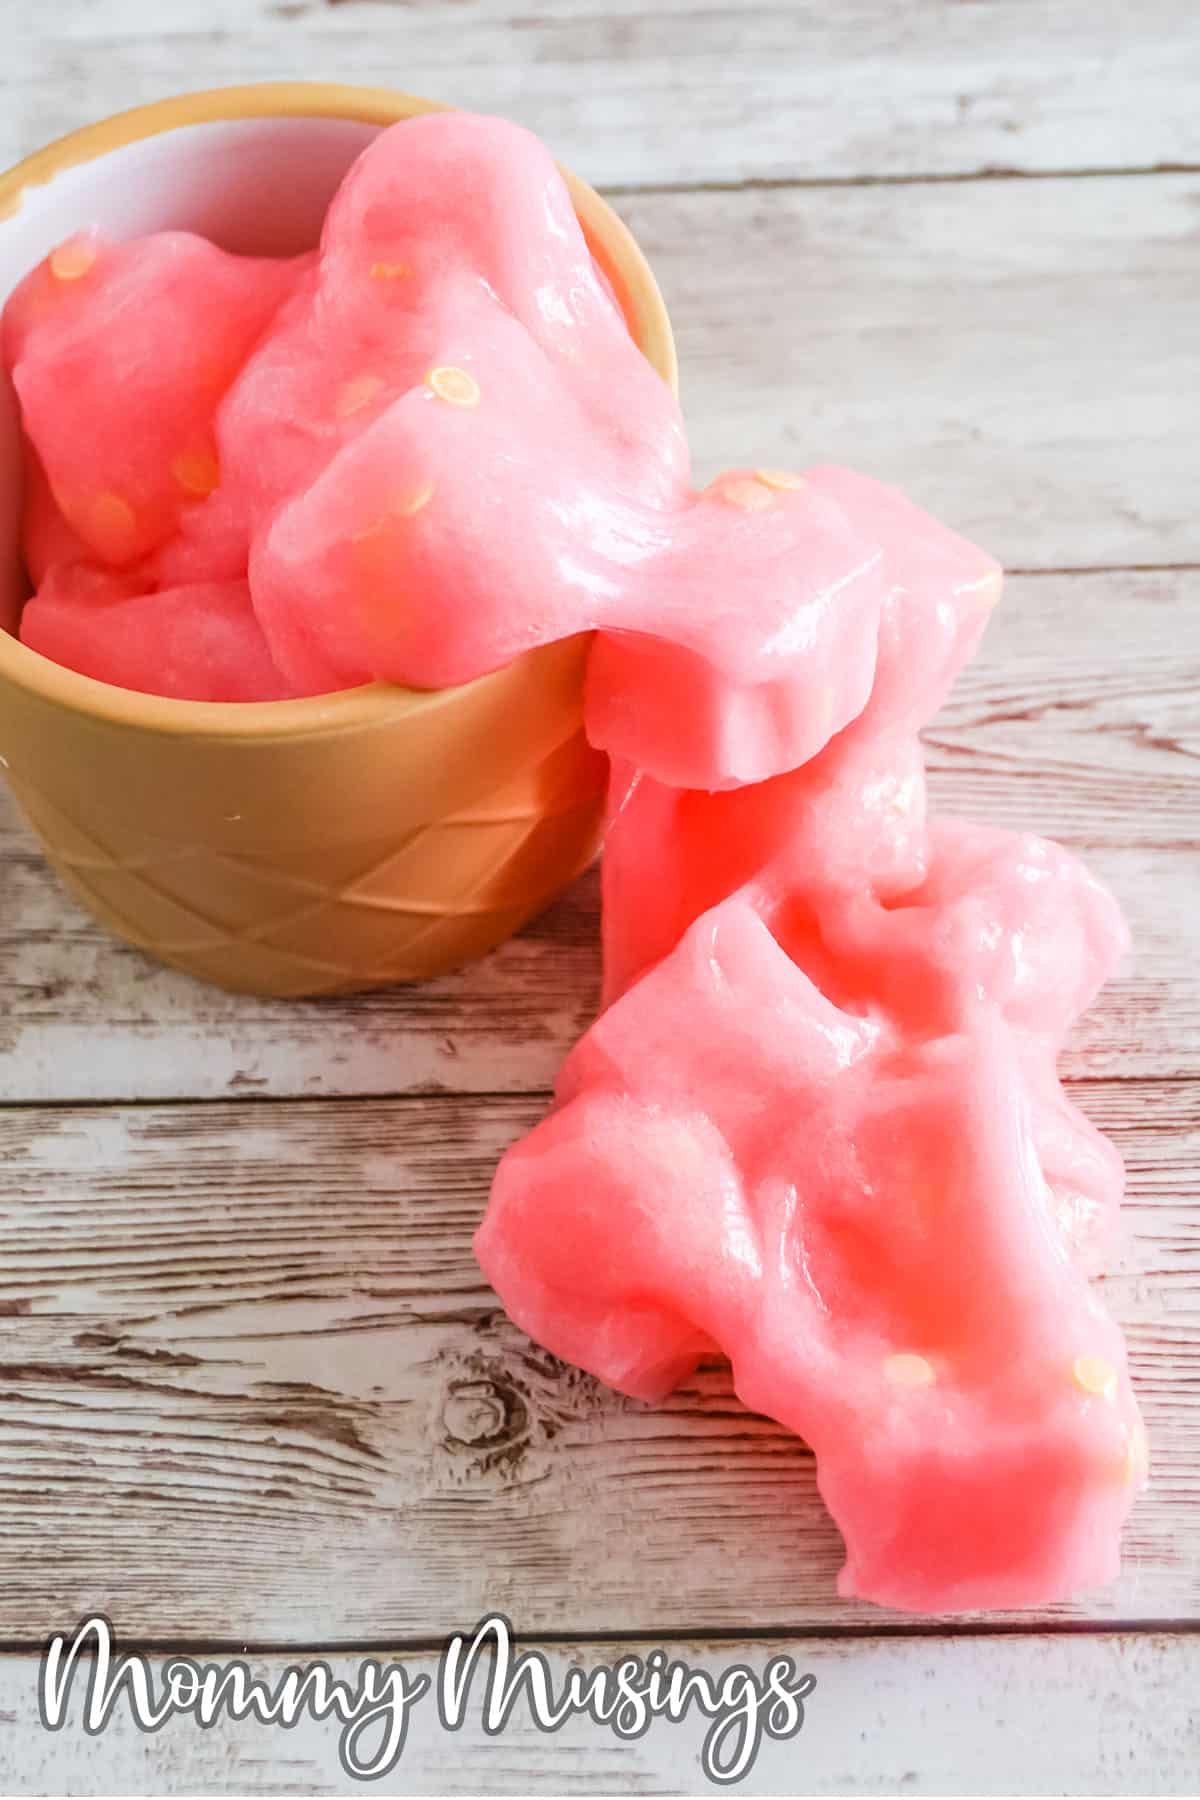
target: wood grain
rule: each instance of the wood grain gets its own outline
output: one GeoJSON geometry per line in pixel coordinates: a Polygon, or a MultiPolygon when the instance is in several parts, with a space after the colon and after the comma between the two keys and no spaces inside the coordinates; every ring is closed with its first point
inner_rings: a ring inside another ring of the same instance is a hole
{"type": "Polygon", "coordinates": [[[401,87],[516,118],[541,133],[563,158],[596,183],[622,186],[788,179],[845,180],[1134,167],[1200,162],[1200,124],[1193,98],[1200,75],[1200,25],[1190,0],[1145,0],[1134,10],[1077,0],[999,0],[966,5],[937,0],[844,0],[835,8],[784,0],[746,0],[721,8],[695,1],[545,0],[535,8],[497,0],[276,0],[60,0],[40,9],[4,0],[6,56],[0,69],[0,163],[84,121],[185,88],[304,75],[401,87]]]}
{"type": "MultiPolygon", "coordinates": [[[[752,1773],[736,1791],[759,1795],[1015,1794],[1041,1790],[1046,1722],[1053,1720],[1056,1792],[1081,1794],[1191,1795],[1200,1743],[1192,1699],[1200,1678],[1200,1639],[1173,1636],[1101,1634],[1086,1639],[1043,1636],[913,1640],[812,1638],[731,1645],[694,1642],[672,1645],[672,1653],[717,1679],[736,1663],[760,1675],[770,1658],[785,1652],[817,1680],[798,1737],[764,1742],[752,1773]]],[[[8,1792],[92,1794],[179,1793],[213,1795],[362,1793],[337,1764],[337,1723],[304,1721],[287,1733],[252,1721],[200,1731],[190,1719],[174,1719],[155,1737],[139,1736],[122,1704],[99,1746],[78,1728],[76,1710],[58,1736],[42,1731],[36,1712],[37,1665],[32,1657],[0,1658],[0,1775],[8,1792]]],[[[438,1725],[434,1698],[429,1694],[412,1710],[409,1742],[385,1790],[390,1794],[674,1794],[708,1792],[699,1768],[705,1722],[693,1714],[678,1725],[657,1719],[641,1740],[625,1744],[591,1721],[571,1721],[553,1738],[536,1733],[522,1704],[499,1740],[484,1737],[475,1701],[460,1732],[451,1738],[438,1725]]],[[[557,1684],[572,1659],[589,1671],[639,1645],[583,1643],[554,1649],[549,1660],[557,1684]]],[[[437,1656],[401,1656],[409,1675],[436,1678],[437,1656]]],[[[256,1658],[253,1669],[266,1680],[279,1680],[289,1658],[256,1658]]],[[[354,1683],[356,1658],[332,1658],[334,1676],[354,1683]]]]}
{"type": "Polygon", "coordinates": [[[1175,174],[1128,181],[1117,178],[630,196],[620,206],[657,272],[676,327],[687,421],[699,471],[705,478],[731,463],[844,461],[907,489],[918,501],[1018,570],[1200,562],[1200,515],[1194,503],[1194,470],[1200,463],[1200,423],[1191,399],[1200,388],[1200,330],[1194,300],[1200,269],[1200,176],[1175,174]]]}
{"type": "MultiPolygon", "coordinates": [[[[1074,1075],[1175,1076],[1200,1071],[1200,922],[1193,900],[1200,884],[1200,572],[1013,577],[981,652],[929,733],[935,804],[945,810],[1063,837],[1111,884],[1131,918],[1137,951],[1074,1035],[1065,1066],[1074,1075]]],[[[372,1093],[544,1091],[564,1052],[594,1014],[599,985],[598,882],[591,874],[525,933],[479,965],[444,980],[353,999],[291,1004],[238,1000],[163,969],[109,939],[63,896],[4,792],[0,794],[0,1099],[6,1101],[203,1098],[372,1093]]]]}
{"type": "MultiPolygon", "coordinates": [[[[838,1536],[819,1505],[809,1452],[778,1426],[740,1409],[723,1366],[706,1367],[659,1409],[631,1403],[545,1356],[503,1319],[469,1248],[497,1156],[541,1111],[534,1099],[447,1098],[396,1102],[7,1110],[0,1120],[0,1640],[37,1641],[57,1621],[102,1605],[130,1637],[336,1643],[427,1635],[501,1605],[529,1632],[761,1630],[879,1622],[880,1613],[835,1599],[838,1536]]],[[[1151,1437],[1154,1481],[1129,1525],[1122,1582],[1046,1616],[1101,1622],[1200,1620],[1200,1255],[1192,1186],[1200,1140],[1200,1099],[1193,1083],[1116,1081],[1079,1084],[1075,1097],[1120,1146],[1129,1164],[1128,1246],[1104,1293],[1125,1326],[1151,1437]]]]}

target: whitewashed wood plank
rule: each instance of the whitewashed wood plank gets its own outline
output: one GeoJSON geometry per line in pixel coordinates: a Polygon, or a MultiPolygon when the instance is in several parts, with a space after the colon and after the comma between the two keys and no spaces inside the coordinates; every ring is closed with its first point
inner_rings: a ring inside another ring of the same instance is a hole
{"type": "MultiPolygon", "coordinates": [[[[1065,837],[1109,880],[1132,919],[1137,952],[1078,1030],[1065,1065],[1072,1074],[1171,1075],[1200,1071],[1200,996],[1195,979],[1200,921],[1193,899],[1200,883],[1200,708],[1200,573],[1013,578],[980,654],[930,733],[935,802],[943,809],[1065,837]]],[[[4,792],[0,794],[0,1100],[139,1099],[445,1091],[528,1091],[548,1088],[563,1053],[592,1016],[599,995],[598,884],[590,875],[527,932],[476,967],[437,982],[353,999],[307,1004],[251,1001],[199,986],[108,939],[63,896],[4,792]]]]}
{"type": "Polygon", "coordinates": [[[1009,578],[976,659],[963,670],[940,714],[925,733],[936,806],[1012,828],[1042,831],[1084,850],[1114,845],[1189,852],[1200,829],[1200,573],[1155,572],[1009,578]]]}
{"type": "Polygon", "coordinates": [[[842,460],[897,484],[1017,570],[1200,563],[1200,515],[1194,503],[1194,471],[1200,464],[1200,331],[1194,299],[1200,272],[1200,177],[1176,175],[1141,178],[629,196],[620,206],[655,267],[675,323],[686,413],[699,470],[705,477],[730,462],[842,460]]]}
{"type": "Polygon", "coordinates": [[[562,157],[597,182],[618,185],[793,178],[816,179],[1127,167],[1200,161],[1200,125],[1193,97],[1200,74],[1200,27],[1189,0],[1147,0],[1135,10],[1067,0],[1032,7],[1016,0],[967,7],[936,0],[847,0],[835,9],[759,0],[719,9],[694,1],[548,0],[533,9],[504,0],[409,0],[405,5],[292,0],[62,0],[38,10],[10,1],[0,91],[0,160],[7,161],[83,121],[184,88],[295,75],[401,86],[519,119],[544,135],[562,157]]]}
{"type": "MultiPolygon", "coordinates": [[[[1042,1635],[980,1638],[806,1639],[732,1644],[672,1643],[670,1652],[718,1682],[736,1662],[760,1677],[771,1659],[785,1653],[816,1678],[797,1737],[764,1743],[749,1775],[733,1792],[759,1795],[938,1794],[1192,1795],[1200,1743],[1193,1699],[1200,1677],[1200,1639],[1174,1636],[1101,1634],[1070,1638],[1042,1635]]],[[[7,1794],[361,1794],[338,1763],[338,1723],[303,1720],[289,1732],[253,1721],[199,1730],[190,1718],[173,1718],[154,1738],[138,1735],[123,1704],[100,1739],[84,1736],[75,1709],[59,1734],[44,1731],[37,1715],[35,1658],[0,1658],[0,1772],[7,1794]]],[[[435,1687],[411,1708],[409,1740],[386,1790],[389,1794],[711,1793],[700,1763],[707,1722],[694,1713],[677,1724],[658,1718],[639,1741],[624,1743],[592,1720],[571,1720],[553,1738],[536,1731],[522,1702],[502,1736],[491,1740],[480,1727],[482,1680],[478,1681],[461,1731],[451,1736],[438,1723],[435,1687]]],[[[549,1650],[551,1675],[559,1687],[571,1661],[590,1671],[627,1653],[646,1655],[645,1643],[581,1643],[549,1650]]],[[[394,1653],[410,1677],[437,1680],[437,1655],[394,1653]]],[[[288,1662],[279,1656],[252,1660],[255,1675],[277,1682],[288,1662]]],[[[331,1660],[334,1677],[357,1683],[360,1659],[342,1654],[331,1660]]],[[[159,1681],[164,1658],[150,1664],[159,1681]]]]}
{"type": "MultiPolygon", "coordinates": [[[[429,1635],[499,1604],[527,1631],[737,1631],[879,1623],[884,1614],[834,1596],[840,1542],[817,1497],[811,1454],[784,1430],[739,1408],[723,1365],[707,1366],[658,1409],[631,1402],[544,1356],[502,1317],[469,1248],[497,1156],[540,1112],[535,1100],[433,1100],[0,1112],[0,1640],[38,1641],[60,1620],[102,1605],[127,1635],[319,1643],[429,1635]]],[[[1094,1082],[1075,1096],[1129,1161],[1128,1245],[1104,1292],[1126,1328],[1151,1440],[1153,1480],[1129,1524],[1121,1582],[1046,1616],[1116,1623],[1200,1618],[1200,1221],[1194,1204],[1200,1097],[1189,1083],[1094,1082]]]]}

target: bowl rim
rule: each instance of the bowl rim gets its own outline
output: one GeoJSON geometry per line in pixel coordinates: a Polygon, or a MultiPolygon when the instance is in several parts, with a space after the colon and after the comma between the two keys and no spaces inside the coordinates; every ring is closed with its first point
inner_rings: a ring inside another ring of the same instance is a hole
{"type": "MultiPolygon", "coordinates": [[[[15,635],[0,628],[0,680],[52,705],[102,722],[163,735],[265,739],[354,729],[395,720],[398,715],[433,709],[505,677],[503,668],[462,686],[428,691],[374,683],[301,699],[231,703],[173,699],[124,689],[69,670],[23,645],[15,635]]],[[[20,209],[27,191],[47,184],[65,171],[152,136],[196,124],[272,118],[340,119],[384,126],[432,112],[456,110],[447,103],[388,88],[328,82],[282,81],[218,87],[169,97],[111,115],[52,141],[0,175],[0,230],[20,209]]],[[[669,316],[652,271],[634,237],[615,211],[582,179],[560,164],[577,214],[591,243],[617,277],[630,326],[643,353],[675,392],[678,380],[676,353],[669,316]]]]}

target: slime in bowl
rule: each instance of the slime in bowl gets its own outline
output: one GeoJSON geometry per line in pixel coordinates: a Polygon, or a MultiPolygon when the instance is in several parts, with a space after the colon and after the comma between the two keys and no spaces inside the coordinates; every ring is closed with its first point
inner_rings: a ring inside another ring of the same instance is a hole
{"type": "Polygon", "coordinates": [[[598,630],[587,698],[592,742],[675,784],[715,789],[760,780],[804,762],[862,709],[905,538],[935,541],[948,583],[986,584],[996,565],[895,497],[846,472],[729,471],[699,494],[690,487],[686,443],[675,398],[642,356],[595,265],[558,169],[535,138],[498,120],[440,113],[393,126],[360,155],[330,207],[317,254],[283,263],[234,257],[182,232],[115,246],[83,233],[62,246],[19,287],[5,312],[4,352],[60,526],[60,552],[85,578],[59,576],[44,607],[46,568],[21,626],[25,641],[92,676],[183,697],[251,699],[301,695],[382,680],[422,689],[464,685],[544,643],[598,630]],[[192,664],[189,646],[208,642],[214,583],[245,582],[266,643],[239,665],[234,634],[224,633],[224,659],[192,664]],[[112,611],[99,631],[86,603],[170,591],[171,610],[112,611]],[[99,567],[123,578],[111,590],[90,578],[99,567]]]}
{"type": "Polygon", "coordinates": [[[1056,1053],[1127,943],[1117,907],[1071,856],[1046,841],[928,817],[919,733],[976,647],[1001,583],[996,563],[888,488],[843,468],[733,468],[696,492],[675,400],[635,347],[547,152],[527,134],[494,119],[438,113],[387,130],[359,158],[330,206],[318,252],[284,262],[234,257],[182,232],[117,245],[81,233],[30,275],[6,308],[2,341],[29,443],[25,643],[102,680],[177,697],[244,700],[315,694],[376,679],[432,690],[469,682],[544,644],[593,632],[584,709],[590,741],[613,758],[603,904],[606,1009],[565,1063],[553,1112],[501,1164],[476,1248],[511,1315],[545,1345],[634,1396],[657,1400],[715,1348],[729,1356],[741,1398],[805,1435],[847,1550],[843,1592],[918,1610],[1043,1603],[1115,1574],[1120,1528],[1147,1464],[1120,1333],[1087,1287],[1105,1257],[1123,1184],[1119,1157],[1061,1091],[1056,1053]]]}

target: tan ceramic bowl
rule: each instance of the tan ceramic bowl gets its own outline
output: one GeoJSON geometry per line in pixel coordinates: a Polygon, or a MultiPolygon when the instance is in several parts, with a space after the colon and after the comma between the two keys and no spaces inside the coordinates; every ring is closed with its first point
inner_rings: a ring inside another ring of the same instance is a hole
{"type": "MultiPolygon", "coordinates": [[[[21,460],[15,401],[7,381],[0,383],[0,755],[20,804],[70,892],[114,933],[168,963],[231,989],[285,996],[358,989],[441,973],[494,947],[546,904],[590,859],[597,847],[604,769],[580,730],[584,638],[529,654],[502,671],[465,687],[427,694],[379,685],[308,700],[241,705],[190,703],[133,694],[72,673],[27,650],[12,636],[26,588],[19,552],[21,460]]],[[[199,230],[234,250],[288,255],[314,244],[327,205],[347,167],[378,129],[437,104],[390,91],[292,82],[192,94],[124,114],[60,140],[0,178],[0,305],[24,274],[70,233],[92,223],[118,238],[174,226],[199,230]]],[[[590,188],[567,174],[577,212],[645,354],[673,386],[677,372],[669,320],[651,273],[627,229],[590,188]]]]}

